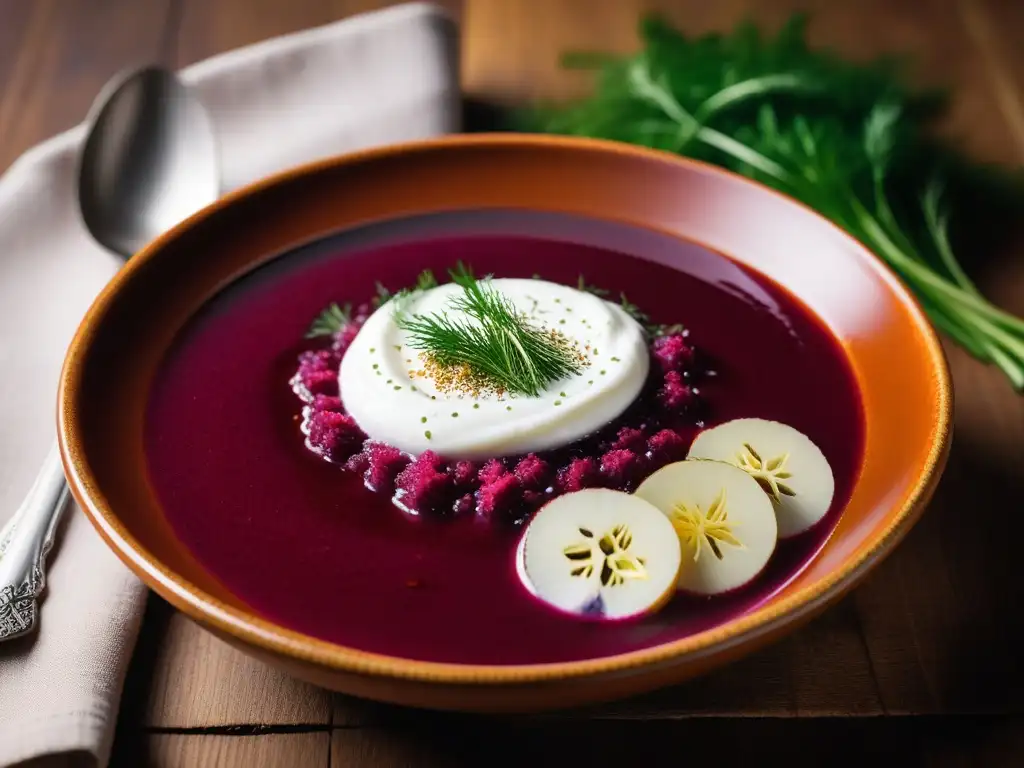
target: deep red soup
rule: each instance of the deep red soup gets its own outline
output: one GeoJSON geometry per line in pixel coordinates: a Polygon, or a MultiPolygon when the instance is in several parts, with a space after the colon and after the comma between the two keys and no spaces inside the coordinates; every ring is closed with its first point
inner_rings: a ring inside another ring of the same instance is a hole
{"type": "Polygon", "coordinates": [[[173,528],[196,557],[220,581],[261,615],[301,632],[366,651],[443,662],[515,664],[576,660],[627,652],[681,638],[753,609],[791,580],[823,546],[851,495],[863,455],[863,415],[854,376],[839,345],[808,310],[776,285],[725,258],[690,244],[620,229],[600,239],[636,256],[575,242],[507,234],[529,230],[528,222],[483,227],[492,234],[469,234],[455,222],[445,223],[445,235],[411,226],[319,244],[280,259],[231,285],[189,323],[165,361],[151,392],[145,439],[151,480],[173,528]],[[624,292],[656,322],[682,323],[717,375],[699,383],[709,426],[741,416],[780,420],[801,430],[820,446],[835,472],[836,491],[832,509],[816,528],[779,546],[766,572],[742,591],[709,600],[677,596],[663,611],[641,620],[611,623],[577,620],[549,609],[527,594],[516,577],[514,554],[522,529],[481,525],[474,519],[413,518],[364,487],[360,478],[320,459],[303,446],[290,379],[310,321],[330,302],[362,302],[374,294],[376,280],[394,288],[411,284],[425,267],[440,275],[459,260],[501,277],[542,277],[574,286],[581,272],[589,283],[624,292]]]}

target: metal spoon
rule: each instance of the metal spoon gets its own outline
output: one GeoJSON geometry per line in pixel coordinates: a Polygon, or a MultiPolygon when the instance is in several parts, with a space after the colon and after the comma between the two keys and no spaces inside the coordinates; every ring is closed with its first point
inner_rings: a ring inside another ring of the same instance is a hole
{"type": "MultiPolygon", "coordinates": [[[[87,117],[88,131],[79,162],[78,185],[79,206],[86,228],[100,244],[127,259],[153,238],[216,199],[219,193],[219,170],[213,126],[204,107],[173,73],[156,67],[146,67],[117,76],[100,92],[87,117]]],[[[45,583],[45,562],[68,499],[68,488],[57,448],[53,447],[24,502],[0,533],[0,641],[28,634],[37,626],[37,602],[45,583]]]]}

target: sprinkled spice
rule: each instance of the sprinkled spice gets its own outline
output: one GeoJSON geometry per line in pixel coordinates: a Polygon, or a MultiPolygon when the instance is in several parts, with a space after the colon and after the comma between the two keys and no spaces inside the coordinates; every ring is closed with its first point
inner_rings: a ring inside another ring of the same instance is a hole
{"type": "Polygon", "coordinates": [[[394,391],[398,391],[402,389],[402,386],[398,385],[396,385],[393,387],[394,391]]]}
{"type": "Polygon", "coordinates": [[[369,350],[370,353],[374,353],[376,351],[375,347],[370,347],[369,350]]]}
{"type": "Polygon", "coordinates": [[[426,416],[422,416],[424,417],[421,417],[421,423],[427,423],[428,419],[426,416]]]}
{"type": "Polygon", "coordinates": [[[621,362],[620,358],[614,356],[609,359],[614,362],[621,362]]]}
{"type": "Polygon", "coordinates": [[[510,411],[512,410],[512,406],[506,406],[506,411],[510,411]]]}
{"type": "Polygon", "coordinates": [[[559,393],[560,397],[567,397],[566,393],[563,391],[559,393]]]}
{"type": "Polygon", "coordinates": [[[372,363],[372,368],[375,369],[375,370],[379,368],[379,364],[375,363],[373,365],[372,363]]]}
{"type": "Polygon", "coordinates": [[[426,430],[424,433],[425,437],[429,440],[432,438],[432,434],[430,430],[426,430]]]}
{"type": "Polygon", "coordinates": [[[479,409],[480,406],[479,403],[474,403],[473,406],[474,409],[479,409]]]}
{"type": "Polygon", "coordinates": [[[554,402],[554,406],[559,406],[563,403],[562,402],[561,400],[557,400],[555,401],[554,402]]]}
{"type": "Polygon", "coordinates": [[[452,418],[456,418],[459,416],[458,412],[452,412],[451,416],[452,418]]]}
{"type": "Polygon", "coordinates": [[[503,391],[494,388],[487,377],[471,366],[463,364],[444,364],[429,354],[425,354],[424,375],[432,379],[437,387],[443,392],[477,397],[486,392],[494,392],[500,395],[503,391]]]}
{"type": "Polygon", "coordinates": [[[601,376],[606,374],[606,370],[602,370],[599,372],[601,376]]]}
{"type": "Polygon", "coordinates": [[[393,379],[388,379],[386,382],[387,385],[391,385],[393,383],[393,379]]]}

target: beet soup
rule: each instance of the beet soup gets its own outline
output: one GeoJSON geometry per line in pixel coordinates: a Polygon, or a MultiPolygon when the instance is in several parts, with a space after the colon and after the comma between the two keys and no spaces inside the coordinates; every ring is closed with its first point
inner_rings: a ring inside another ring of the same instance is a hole
{"type": "Polygon", "coordinates": [[[487,664],[524,664],[581,660],[638,650],[685,637],[755,608],[795,577],[825,544],[851,495],[862,462],[864,419],[855,377],[839,344],[803,305],[769,280],[695,244],[606,222],[508,211],[435,215],[371,225],[281,256],[229,286],[184,327],[155,379],[148,408],[145,440],[150,479],[174,530],[202,565],[257,613],[288,628],[361,650],[427,661],[487,664]],[[461,261],[478,274],[608,290],[607,297],[662,330],[651,344],[651,374],[632,406],[605,428],[563,447],[475,463],[401,454],[396,448],[372,448],[336,396],[338,368],[357,327],[340,339],[352,317],[373,312],[372,298],[414,285],[425,269],[442,276],[461,261]],[[621,621],[595,621],[570,616],[539,601],[520,583],[516,557],[525,526],[550,497],[592,484],[629,492],[660,466],[683,456],[695,436],[719,424],[746,417],[784,422],[808,437],[827,459],[834,477],[834,495],[824,517],[807,531],[779,542],[765,569],[747,585],[710,598],[679,592],[657,613],[621,621]],[[309,338],[310,324],[333,305],[347,310],[335,333],[309,338]],[[436,488],[440,491],[404,497],[417,509],[394,503],[392,488],[436,488]]]}

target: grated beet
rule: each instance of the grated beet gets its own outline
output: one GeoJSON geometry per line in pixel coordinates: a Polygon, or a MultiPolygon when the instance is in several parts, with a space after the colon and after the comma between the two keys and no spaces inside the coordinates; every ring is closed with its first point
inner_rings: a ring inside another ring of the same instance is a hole
{"type": "Polygon", "coordinates": [[[400,472],[410,463],[411,457],[397,448],[383,443],[368,441],[364,447],[363,451],[368,457],[368,467],[364,473],[364,483],[372,490],[390,493],[394,491],[395,481],[400,472]]]}
{"type": "Polygon", "coordinates": [[[507,473],[481,486],[477,494],[477,513],[488,520],[494,520],[499,518],[514,519],[519,511],[523,501],[523,493],[521,485],[515,474],[507,473]]]}
{"type": "Polygon", "coordinates": [[[653,435],[647,442],[647,449],[652,457],[662,462],[668,462],[682,459],[688,450],[685,440],[677,433],[670,429],[664,429],[653,435]]]}
{"type": "Polygon", "coordinates": [[[681,412],[693,403],[694,397],[692,389],[684,383],[682,375],[676,371],[669,371],[665,376],[663,385],[658,394],[658,400],[667,411],[681,412]]]}
{"type": "Polygon", "coordinates": [[[342,462],[359,451],[366,436],[349,415],[331,411],[319,411],[312,414],[309,420],[309,443],[323,455],[333,461],[342,462]]]}
{"type": "Polygon", "coordinates": [[[602,485],[602,480],[597,462],[593,458],[588,457],[584,458],[574,458],[567,466],[562,468],[558,474],[558,485],[563,493],[574,492],[585,488],[596,487],[602,485]]]}
{"type": "Polygon", "coordinates": [[[633,451],[622,449],[608,451],[601,457],[601,472],[615,487],[624,488],[630,485],[635,479],[640,468],[640,457],[633,451]]]}
{"type": "Polygon", "coordinates": [[[537,490],[547,487],[550,470],[548,463],[536,455],[531,453],[521,459],[516,466],[514,472],[524,489],[537,490]]]}
{"type": "Polygon", "coordinates": [[[364,450],[354,454],[345,462],[345,469],[354,473],[362,475],[368,470],[370,461],[369,456],[365,449],[366,442],[364,445],[364,450]]]}
{"type": "Polygon", "coordinates": [[[675,371],[681,372],[692,363],[694,356],[694,351],[681,334],[672,334],[655,339],[651,347],[653,357],[660,366],[663,372],[675,371]]]}
{"type": "Polygon", "coordinates": [[[353,321],[343,327],[335,336],[332,345],[332,349],[339,354],[343,354],[351,344],[362,326],[362,322],[357,322],[353,321]]]}
{"type": "Polygon", "coordinates": [[[318,395],[338,396],[338,384],[336,372],[327,370],[328,371],[311,371],[306,373],[300,377],[301,384],[314,399],[318,395]]]}
{"type": "Polygon", "coordinates": [[[299,355],[299,374],[310,372],[336,370],[336,366],[339,361],[332,351],[321,349],[305,351],[299,355]]]}
{"type": "Polygon", "coordinates": [[[487,461],[479,471],[478,478],[481,485],[487,484],[496,480],[506,474],[507,470],[502,462],[498,459],[492,459],[487,461]]]}
{"type": "Polygon", "coordinates": [[[321,394],[315,396],[311,406],[314,411],[325,411],[344,412],[343,404],[340,398],[335,396],[321,394]]]}
{"type": "Polygon", "coordinates": [[[623,450],[638,451],[643,450],[646,441],[644,431],[640,429],[629,427],[622,427],[618,432],[616,438],[610,448],[614,450],[625,449],[623,450]]]}
{"type": "Polygon", "coordinates": [[[433,451],[426,451],[410,463],[398,475],[394,483],[399,492],[396,497],[404,507],[413,511],[426,514],[442,514],[451,509],[453,485],[452,479],[445,470],[441,459],[433,451]]]}
{"type": "Polygon", "coordinates": [[[467,488],[471,489],[474,487],[478,472],[476,464],[471,461],[463,460],[455,463],[450,469],[454,482],[459,488],[467,488]]]}

